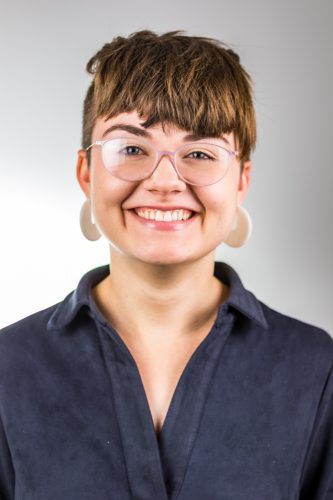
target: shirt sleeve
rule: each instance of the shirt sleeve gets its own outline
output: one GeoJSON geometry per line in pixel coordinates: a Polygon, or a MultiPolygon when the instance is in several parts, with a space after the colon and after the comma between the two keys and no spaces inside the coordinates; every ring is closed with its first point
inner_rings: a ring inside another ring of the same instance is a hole
{"type": "Polygon", "coordinates": [[[1,418],[0,419],[0,500],[14,500],[14,495],[15,475],[10,452],[1,418]]]}
{"type": "Polygon", "coordinates": [[[333,500],[333,366],[332,366],[327,379],[322,395],[315,420],[302,475],[300,491],[300,500],[333,500]]]}

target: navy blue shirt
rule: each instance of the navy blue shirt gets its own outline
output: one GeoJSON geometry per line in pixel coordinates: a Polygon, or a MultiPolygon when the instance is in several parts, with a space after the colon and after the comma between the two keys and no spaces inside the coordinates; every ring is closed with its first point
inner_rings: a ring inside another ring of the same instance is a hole
{"type": "Polygon", "coordinates": [[[324,331],[278,313],[257,300],[253,294],[245,289],[236,273],[227,264],[215,263],[215,275],[230,287],[229,298],[220,307],[214,326],[192,355],[180,378],[160,433],[156,435],[144,388],[135,361],[121,338],[98,310],[92,298],[91,288],[109,274],[109,267],[105,266],[89,272],[81,280],[76,290],[62,302],[3,329],[0,334],[0,500],[297,500],[333,500],[333,340],[324,331]]]}

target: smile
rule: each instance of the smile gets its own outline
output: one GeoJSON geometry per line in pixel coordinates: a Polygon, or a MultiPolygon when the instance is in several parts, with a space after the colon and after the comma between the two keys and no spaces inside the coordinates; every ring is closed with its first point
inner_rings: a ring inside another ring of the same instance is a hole
{"type": "Polygon", "coordinates": [[[155,209],[135,209],[135,212],[138,216],[147,220],[151,220],[165,222],[177,221],[188,220],[192,216],[193,212],[189,210],[184,209],[166,210],[166,211],[155,209]]]}

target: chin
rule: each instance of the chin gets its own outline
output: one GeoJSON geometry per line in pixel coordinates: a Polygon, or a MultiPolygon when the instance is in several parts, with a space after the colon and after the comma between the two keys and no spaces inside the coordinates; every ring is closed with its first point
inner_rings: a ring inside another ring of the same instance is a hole
{"type": "Polygon", "coordinates": [[[196,252],[192,251],[186,253],[181,247],[176,250],[172,252],[171,251],[167,252],[153,252],[149,253],[145,252],[140,253],[136,252],[136,254],[132,256],[138,260],[149,265],[162,266],[160,267],[166,266],[190,264],[190,263],[197,262],[208,257],[208,255],[215,255],[215,249],[208,249],[204,252],[196,252]]]}
{"type": "Polygon", "coordinates": [[[133,255],[134,258],[146,264],[152,265],[161,266],[177,265],[182,264],[196,260],[196,257],[193,255],[184,254],[183,252],[179,252],[179,248],[177,252],[153,252],[149,253],[147,252],[143,252],[139,254],[137,253],[133,255]]]}
{"type": "Polygon", "coordinates": [[[178,257],[164,256],[155,256],[157,257],[143,258],[139,258],[138,260],[145,263],[145,264],[159,266],[165,266],[178,265],[183,264],[193,259],[191,259],[178,257]]]}

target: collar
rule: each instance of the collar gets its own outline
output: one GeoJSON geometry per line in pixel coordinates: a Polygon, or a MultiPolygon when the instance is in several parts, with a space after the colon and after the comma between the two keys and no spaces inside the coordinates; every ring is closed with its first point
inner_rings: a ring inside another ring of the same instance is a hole
{"type": "Polygon", "coordinates": [[[225,304],[229,305],[244,315],[264,328],[268,328],[268,324],[264,314],[262,306],[259,300],[248,290],[244,286],[240,278],[234,269],[226,263],[219,262],[215,262],[214,271],[214,275],[222,282],[230,287],[230,290],[228,298],[225,304]]]}
{"type": "MultiPolygon", "coordinates": [[[[72,292],[60,303],[56,307],[48,322],[48,329],[54,329],[63,328],[71,323],[75,318],[81,309],[85,306],[90,310],[92,301],[91,290],[97,283],[101,281],[110,273],[110,268],[108,264],[94,269],[85,274],[81,279],[76,290],[72,292]]],[[[261,303],[256,298],[253,294],[244,287],[238,275],[232,267],[225,263],[219,262],[215,262],[214,271],[214,275],[221,281],[230,287],[229,297],[225,303],[225,306],[229,305],[240,313],[261,326],[268,329],[268,324],[264,315],[261,303]]]]}

